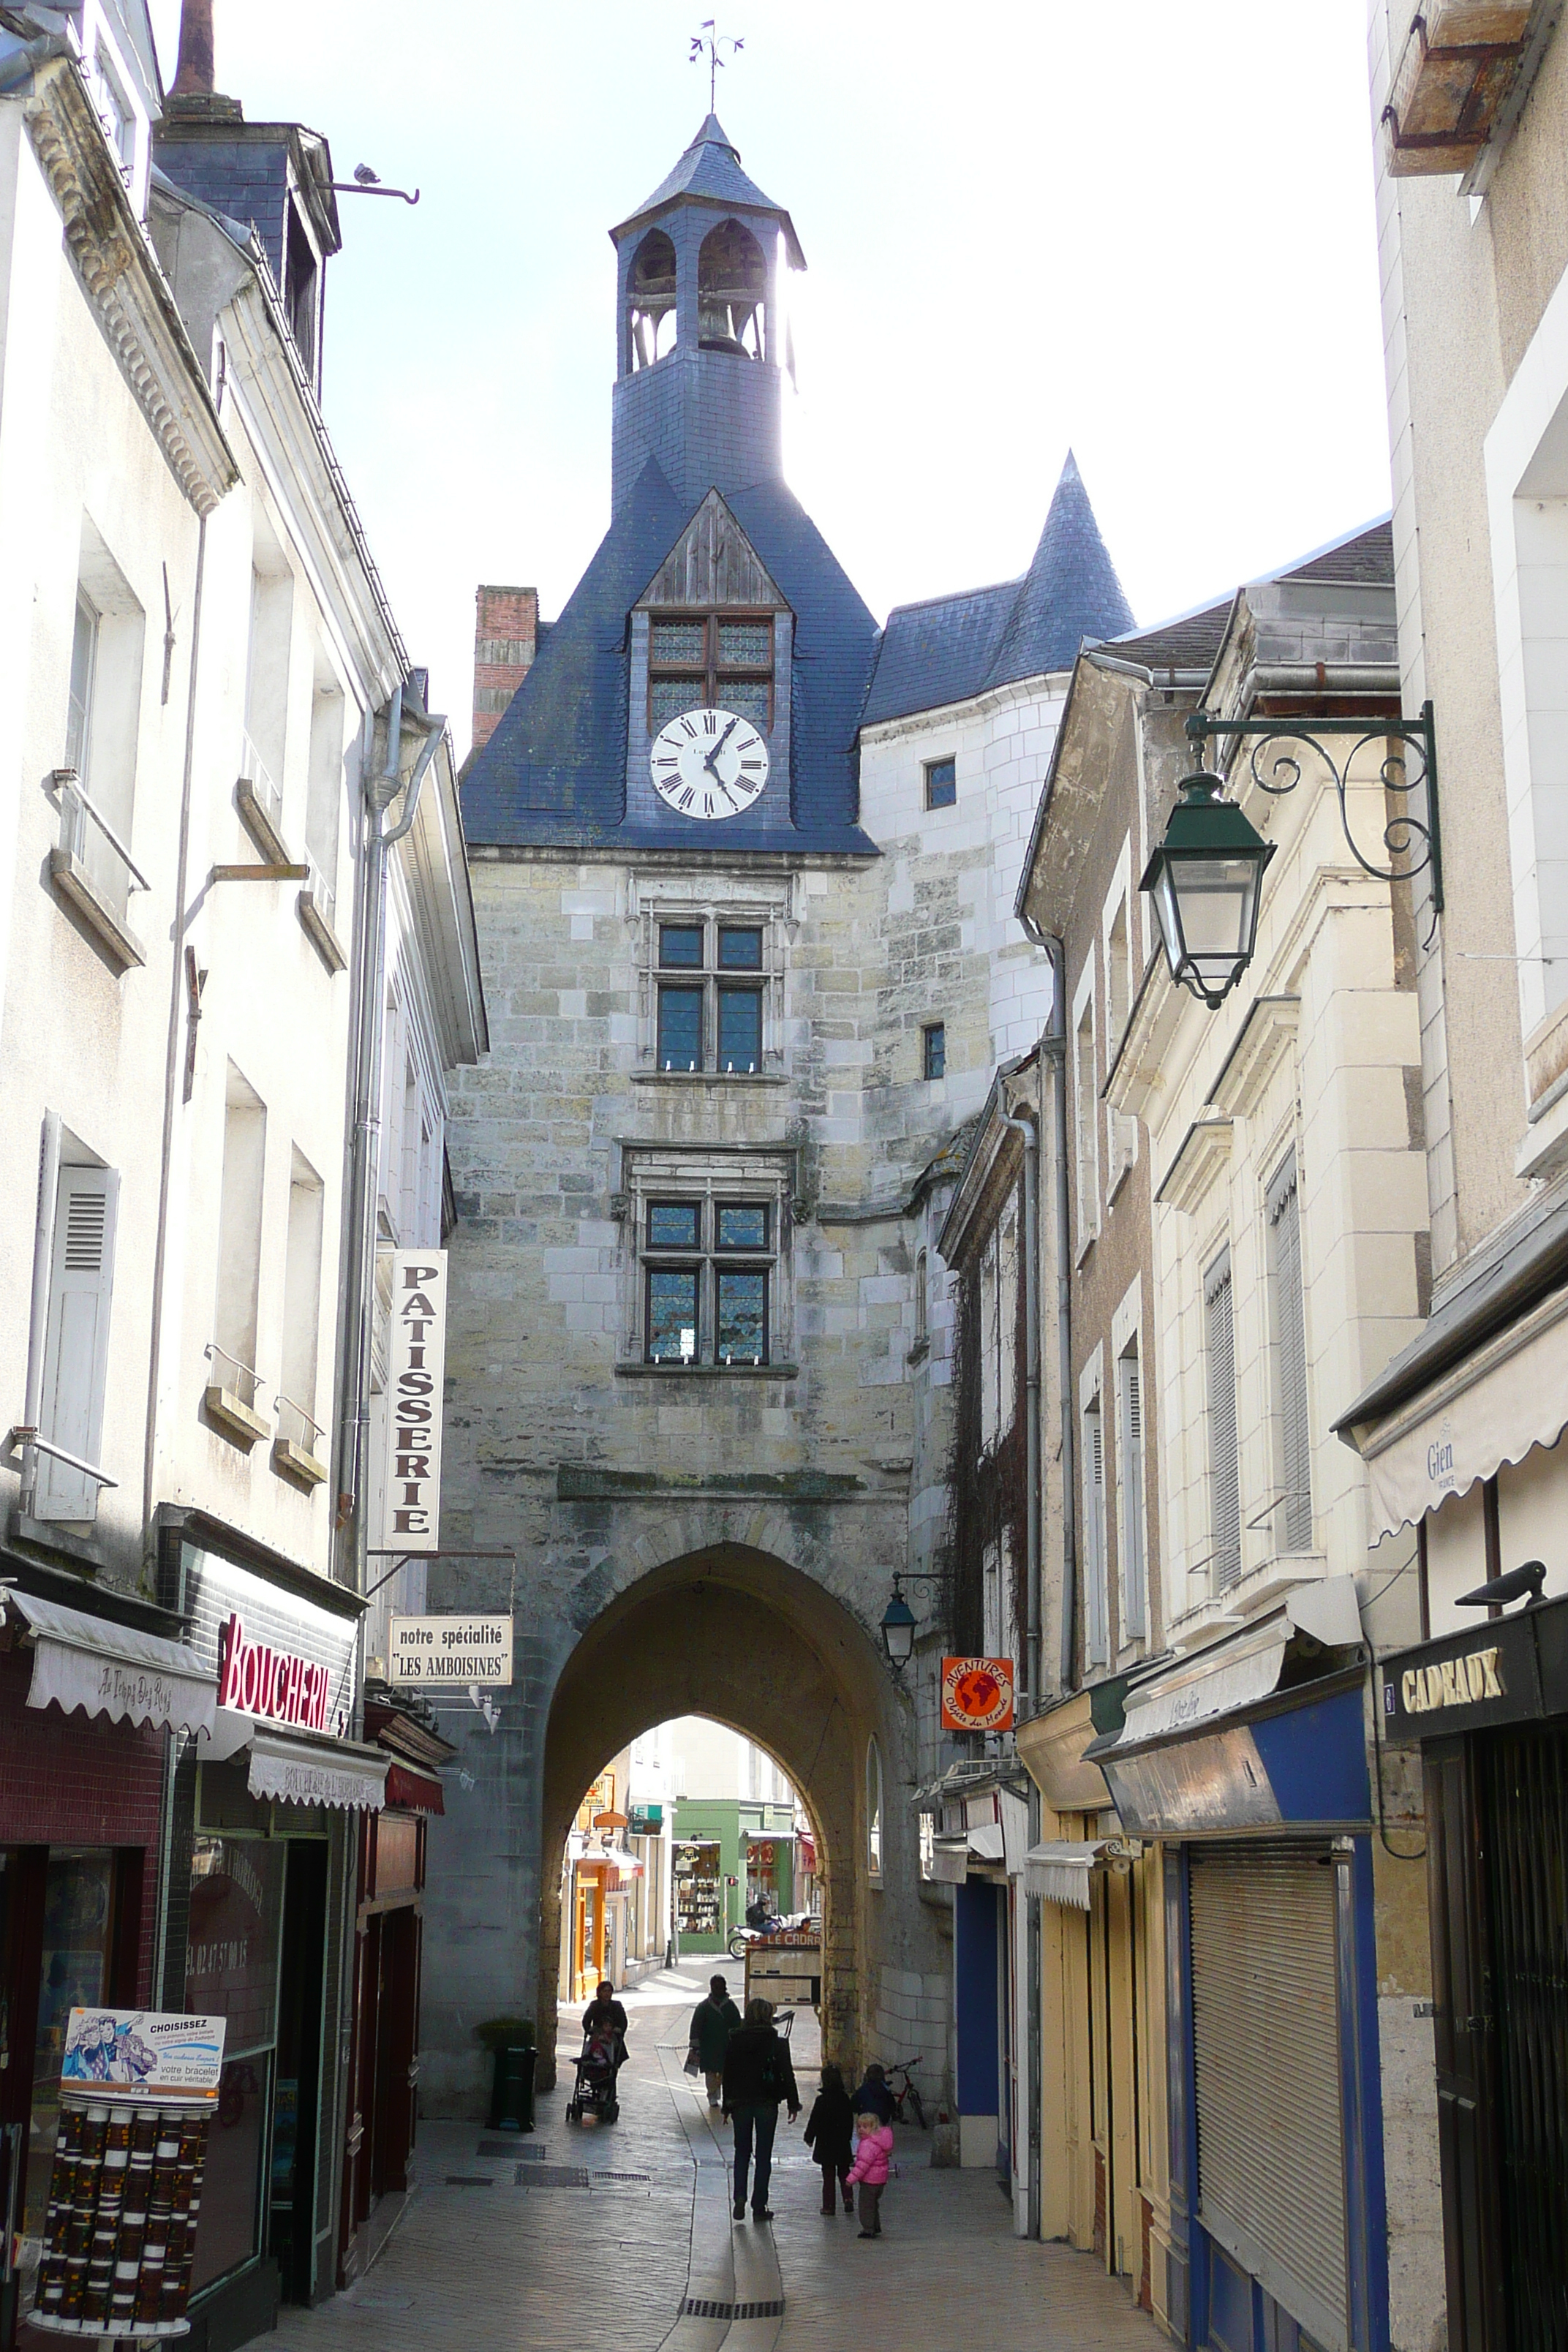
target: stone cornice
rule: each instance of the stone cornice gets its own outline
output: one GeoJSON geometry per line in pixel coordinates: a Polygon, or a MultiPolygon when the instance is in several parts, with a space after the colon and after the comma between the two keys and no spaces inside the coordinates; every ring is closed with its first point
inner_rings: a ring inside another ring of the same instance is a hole
{"type": "Polygon", "coordinates": [[[132,210],[79,71],[73,60],[58,58],[39,67],[24,110],[29,138],[58,205],[71,260],[119,366],[183,492],[198,515],[209,515],[239,476],[222,427],[201,365],[162,271],[132,210]]]}

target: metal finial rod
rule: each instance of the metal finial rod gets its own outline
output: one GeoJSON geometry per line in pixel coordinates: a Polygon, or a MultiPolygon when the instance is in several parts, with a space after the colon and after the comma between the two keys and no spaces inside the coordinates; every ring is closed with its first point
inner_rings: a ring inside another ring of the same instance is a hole
{"type": "Polygon", "coordinates": [[[702,20],[700,31],[690,38],[689,61],[697,62],[705,56],[710,66],[710,114],[716,110],[716,73],[728,62],[720,52],[727,47],[732,56],[739,54],[744,47],[744,38],[718,35],[715,18],[702,20]]]}

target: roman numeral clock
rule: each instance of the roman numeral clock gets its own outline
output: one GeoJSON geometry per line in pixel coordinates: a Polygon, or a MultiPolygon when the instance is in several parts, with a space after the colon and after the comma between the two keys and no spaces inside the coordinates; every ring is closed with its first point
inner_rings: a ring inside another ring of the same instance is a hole
{"type": "Polygon", "coordinates": [[[754,803],[769,779],[769,755],[763,737],[750,722],[721,708],[699,707],[674,718],[660,730],[650,751],[652,785],[662,800],[677,814],[705,821],[718,821],[742,814],[754,803]]]}

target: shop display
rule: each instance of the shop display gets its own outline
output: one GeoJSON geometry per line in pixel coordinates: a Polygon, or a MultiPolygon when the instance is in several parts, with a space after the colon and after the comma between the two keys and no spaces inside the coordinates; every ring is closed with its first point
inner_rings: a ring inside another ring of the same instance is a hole
{"type": "Polygon", "coordinates": [[[224,2036],[223,2020],[79,2010],[71,2011],[59,2091],[59,2113],[31,2326],[56,2334],[95,2338],[153,2338],[185,2334],[209,2125],[215,2108],[224,2036]],[[176,2093],[163,2086],[170,2074],[183,2084],[176,2093]]]}
{"type": "Polygon", "coordinates": [[[678,1845],[675,1856],[677,1923],[679,1935],[717,1937],[721,1933],[720,1847],[716,1842],[700,1841],[678,1845]]]}

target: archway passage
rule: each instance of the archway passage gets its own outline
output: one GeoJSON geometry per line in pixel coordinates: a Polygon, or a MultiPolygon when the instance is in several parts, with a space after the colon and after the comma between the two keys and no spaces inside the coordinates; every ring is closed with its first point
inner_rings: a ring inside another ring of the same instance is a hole
{"type": "MultiPolygon", "coordinates": [[[[707,1716],[746,1736],[774,1757],[808,1807],[816,1828],[824,1912],[822,2025],[824,2055],[852,2066],[874,2024],[871,1892],[860,1863],[867,1843],[865,1759],[872,1738],[885,1735],[886,1677],[867,1638],[847,1612],[814,1581],[769,1555],[727,1547],[675,1561],[646,1577],[604,1612],[581,1640],[560,1677],[548,1721],[542,1851],[558,1855],[582,1796],[605,1759],[663,1719],[684,1714],[707,1716]]],[[[538,2001],[542,2082],[553,2081],[553,2029],[563,1925],[559,1885],[547,1872],[543,1889],[538,2001]]]]}

